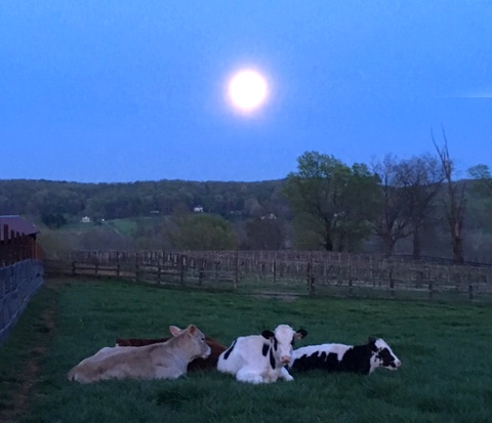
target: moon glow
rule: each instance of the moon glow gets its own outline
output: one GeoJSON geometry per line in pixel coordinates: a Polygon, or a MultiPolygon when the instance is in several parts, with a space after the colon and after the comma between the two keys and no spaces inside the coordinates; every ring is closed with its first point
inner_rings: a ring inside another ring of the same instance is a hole
{"type": "Polygon", "coordinates": [[[250,112],[261,106],[266,100],[268,93],[268,87],[265,78],[259,73],[253,70],[242,70],[235,74],[229,82],[228,87],[228,96],[233,105],[238,109],[244,112],[250,112]]]}

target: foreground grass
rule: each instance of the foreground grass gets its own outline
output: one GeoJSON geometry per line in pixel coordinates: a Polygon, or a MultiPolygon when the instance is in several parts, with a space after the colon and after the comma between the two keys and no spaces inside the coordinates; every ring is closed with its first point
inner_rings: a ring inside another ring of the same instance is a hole
{"type": "MultiPolygon", "coordinates": [[[[487,354],[492,348],[492,335],[489,323],[492,319],[492,306],[438,304],[376,300],[316,299],[301,298],[293,301],[227,294],[161,289],[124,283],[98,281],[68,282],[57,294],[57,336],[51,340],[41,362],[40,380],[32,396],[32,406],[26,422],[246,422],[452,422],[492,422],[492,364],[487,354]],[[368,377],[346,374],[328,375],[317,372],[293,375],[296,381],[257,386],[236,382],[233,377],[215,372],[188,375],[176,381],[111,381],[90,385],[82,385],[66,380],[66,373],[71,367],[103,346],[113,345],[116,337],[146,337],[167,336],[169,324],[184,326],[193,322],[207,334],[228,345],[237,335],[253,334],[281,323],[307,328],[309,335],[300,345],[328,342],[358,343],[373,335],[381,336],[390,344],[404,364],[398,372],[380,370],[368,377]]],[[[11,343],[27,335],[27,328],[19,326],[0,352],[0,361],[13,360],[11,343]]],[[[46,288],[28,306],[34,310],[47,294],[46,288]]]]}
{"type": "Polygon", "coordinates": [[[32,300],[17,323],[13,332],[4,343],[0,345],[0,421],[10,421],[18,418],[24,410],[28,408],[30,391],[38,376],[40,363],[54,335],[54,313],[57,302],[56,293],[44,286],[36,295],[34,300],[32,300]]]}

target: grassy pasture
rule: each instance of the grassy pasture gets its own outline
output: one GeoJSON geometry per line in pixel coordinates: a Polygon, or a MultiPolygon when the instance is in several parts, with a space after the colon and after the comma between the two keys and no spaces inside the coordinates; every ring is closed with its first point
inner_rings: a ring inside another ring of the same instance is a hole
{"type": "Polygon", "coordinates": [[[165,289],[114,281],[72,280],[62,284],[55,290],[45,286],[29,305],[18,326],[0,350],[0,377],[12,383],[0,387],[0,396],[8,394],[23,371],[22,361],[31,355],[22,350],[44,337],[46,347],[39,358],[39,381],[31,391],[26,422],[219,422],[412,422],[492,422],[492,363],[488,356],[492,348],[492,306],[482,305],[406,302],[402,301],[329,298],[273,298],[227,293],[165,289]],[[228,345],[236,336],[256,333],[283,323],[307,329],[310,334],[298,346],[326,342],[359,343],[371,335],[383,336],[404,364],[398,372],[379,370],[371,376],[344,374],[329,375],[319,372],[293,375],[296,381],[257,386],[239,383],[231,376],[213,372],[188,375],[176,381],[111,381],[90,385],[80,385],[66,380],[67,370],[105,345],[113,345],[116,337],[148,337],[167,336],[169,324],[184,326],[192,322],[209,335],[228,345]],[[40,304],[56,304],[56,328],[48,333],[39,322],[40,304]]]}

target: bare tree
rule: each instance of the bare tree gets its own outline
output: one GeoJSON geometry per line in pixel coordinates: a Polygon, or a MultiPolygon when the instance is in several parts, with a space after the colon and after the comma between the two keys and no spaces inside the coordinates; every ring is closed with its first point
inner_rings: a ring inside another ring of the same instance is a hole
{"type": "Polygon", "coordinates": [[[458,184],[453,180],[455,172],[455,166],[449,154],[447,139],[443,128],[442,133],[444,141],[443,147],[439,148],[432,133],[433,143],[439,156],[446,186],[446,194],[443,201],[445,209],[447,223],[450,232],[453,255],[453,262],[458,263],[463,263],[464,259],[463,254],[463,225],[466,207],[465,183],[458,184]]]}
{"type": "Polygon", "coordinates": [[[410,215],[406,192],[401,189],[402,178],[401,177],[398,159],[392,155],[386,155],[382,161],[373,164],[373,172],[378,176],[380,183],[380,187],[379,206],[380,212],[371,222],[375,234],[380,237],[383,243],[384,253],[388,257],[392,255],[396,244],[399,240],[407,237],[412,234],[412,228],[410,215]]]}
{"type": "Polygon", "coordinates": [[[373,164],[373,171],[379,177],[380,187],[379,207],[380,213],[371,223],[375,232],[382,240],[386,256],[391,256],[398,241],[409,236],[413,236],[413,256],[419,259],[421,250],[420,235],[422,227],[430,222],[434,211],[434,201],[443,179],[438,160],[428,155],[415,156],[409,159],[398,159],[392,155],[386,155],[382,161],[373,164]]]}
{"type": "Polygon", "coordinates": [[[400,162],[397,168],[397,185],[404,193],[403,197],[407,204],[407,210],[409,219],[412,225],[413,249],[413,257],[416,259],[420,258],[421,252],[421,231],[424,226],[429,224],[433,217],[435,209],[434,205],[437,194],[440,190],[444,175],[438,159],[429,155],[420,155],[400,162]]]}

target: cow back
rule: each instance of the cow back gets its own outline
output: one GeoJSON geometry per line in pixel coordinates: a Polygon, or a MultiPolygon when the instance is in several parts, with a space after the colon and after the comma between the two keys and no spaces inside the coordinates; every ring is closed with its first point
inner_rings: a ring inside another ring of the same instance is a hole
{"type": "MultiPolygon", "coordinates": [[[[188,371],[199,371],[215,369],[216,368],[218,359],[221,353],[228,348],[211,337],[206,336],[205,338],[206,342],[211,349],[211,353],[209,357],[205,359],[201,358],[197,358],[191,361],[188,365],[188,371]]],[[[165,342],[171,339],[171,336],[166,338],[118,338],[116,341],[117,345],[121,347],[140,347],[165,342]]]]}

